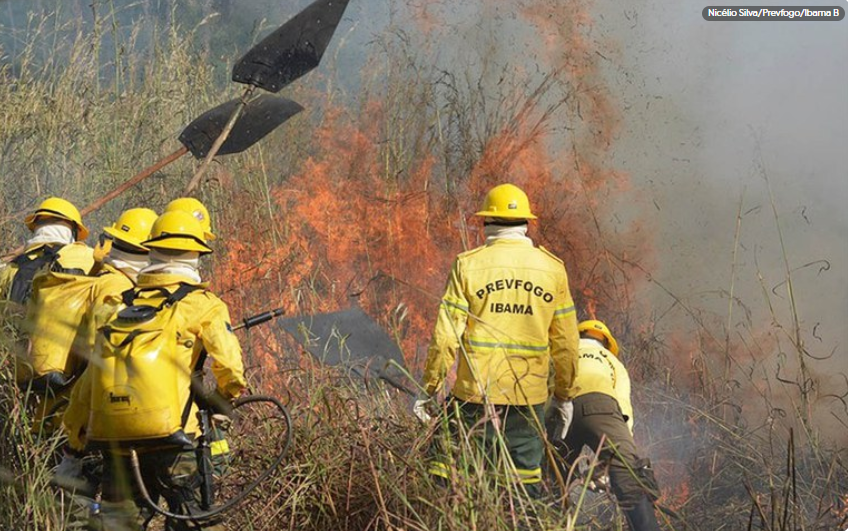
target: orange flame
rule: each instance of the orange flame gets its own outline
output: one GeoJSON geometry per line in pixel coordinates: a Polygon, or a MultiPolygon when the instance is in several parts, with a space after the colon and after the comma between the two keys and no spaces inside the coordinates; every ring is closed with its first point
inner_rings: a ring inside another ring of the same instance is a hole
{"type": "MultiPolygon", "coordinates": [[[[438,142],[421,141],[408,148],[387,125],[391,117],[390,100],[377,95],[364,103],[358,113],[345,113],[340,106],[326,105],[320,124],[311,132],[307,157],[284,184],[273,187],[268,194],[273,212],[269,226],[257,229],[255,220],[263,216],[249,208],[228,208],[225,225],[232,227],[225,256],[215,272],[219,290],[235,309],[255,308],[257,297],[273,297],[291,313],[327,312],[350,306],[352,297],[397,339],[410,365],[420,364],[436,314],[436,309],[450,264],[458,251],[481,244],[480,232],[471,216],[489,187],[507,181],[524,188],[541,220],[530,227],[533,239],[565,260],[577,306],[593,317],[600,315],[612,326],[632,309],[631,298],[639,282],[630,277],[618,257],[640,262],[649,249],[637,226],[620,228],[613,236],[600,234],[606,221],[599,204],[627,187],[628,175],[607,167],[608,154],[621,121],[598,72],[598,55],[582,29],[590,21],[584,6],[570,2],[545,6],[543,2],[531,2],[522,12],[526,22],[543,30],[547,60],[554,70],[535,95],[510,97],[503,105],[515,113],[485,140],[466,176],[456,176],[460,169],[442,157],[438,142]],[[571,96],[552,108],[548,100],[553,82],[569,87],[571,96]],[[577,122],[569,136],[553,132],[551,115],[560,109],[559,119],[577,122]]],[[[229,203],[242,206],[254,203],[246,192],[234,193],[229,203]]],[[[429,120],[425,108],[417,119],[429,120]]]]}

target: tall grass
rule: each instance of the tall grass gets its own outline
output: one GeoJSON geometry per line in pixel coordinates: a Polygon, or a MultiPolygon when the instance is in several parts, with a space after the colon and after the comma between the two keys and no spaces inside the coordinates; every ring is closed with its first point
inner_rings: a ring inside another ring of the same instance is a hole
{"type": "Polygon", "coordinates": [[[57,464],[56,455],[61,443],[61,438],[33,430],[33,397],[25,390],[19,389],[15,382],[15,353],[20,354],[20,343],[16,328],[12,323],[20,318],[3,307],[3,334],[0,343],[0,435],[4,443],[0,446],[0,529],[43,529],[47,530],[64,529],[65,514],[62,505],[48,486],[51,476],[50,469],[57,464]]]}

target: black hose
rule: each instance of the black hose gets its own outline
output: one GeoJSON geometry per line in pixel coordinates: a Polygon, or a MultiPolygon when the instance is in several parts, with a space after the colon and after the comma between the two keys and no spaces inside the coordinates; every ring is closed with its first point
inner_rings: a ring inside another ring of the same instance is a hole
{"type": "Polygon", "coordinates": [[[288,412],[279,400],[273,397],[262,395],[251,395],[236,400],[233,405],[234,410],[247,403],[270,402],[282,413],[287,435],[283,448],[271,466],[264,471],[239,494],[230,500],[219,506],[211,508],[207,511],[187,515],[172,513],[161,508],[152,500],[147,490],[141,473],[139,460],[135,448],[130,449],[131,466],[143,500],[155,512],[168,518],[184,521],[193,521],[209,519],[225,512],[239,504],[262,482],[266,479],[280,466],[291,443],[291,420],[288,412]]]}

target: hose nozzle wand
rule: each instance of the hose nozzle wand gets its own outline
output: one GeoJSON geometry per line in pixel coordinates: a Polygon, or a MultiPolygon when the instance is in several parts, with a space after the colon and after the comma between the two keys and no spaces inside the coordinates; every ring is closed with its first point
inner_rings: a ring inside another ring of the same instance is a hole
{"type": "Polygon", "coordinates": [[[284,315],[284,308],[278,308],[276,309],[267,311],[257,315],[246,318],[240,323],[233,328],[233,330],[243,329],[248,329],[257,326],[280,316],[284,315]]]}

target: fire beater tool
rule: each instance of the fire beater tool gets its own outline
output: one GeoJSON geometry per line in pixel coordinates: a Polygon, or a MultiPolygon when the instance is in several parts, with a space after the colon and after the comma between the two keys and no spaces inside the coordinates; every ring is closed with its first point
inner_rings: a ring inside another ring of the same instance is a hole
{"type": "MultiPolygon", "coordinates": [[[[189,152],[198,160],[210,152],[213,144],[220,136],[227,121],[237,107],[241,107],[240,100],[234,99],[209,110],[190,123],[182,132],[179,137],[182,147],[154,163],[81,210],[81,217],[94,212],[113,199],[189,152]]],[[[232,132],[219,148],[222,155],[240,153],[259,141],[280,125],[303,110],[302,106],[291,100],[285,98],[263,95],[253,100],[245,108],[239,119],[233,122],[232,132]]],[[[5,262],[24,251],[24,246],[20,246],[2,258],[5,262]]]]}
{"type": "Polygon", "coordinates": [[[209,165],[231,132],[232,126],[249,101],[257,87],[275,94],[294,81],[317,67],[343,15],[349,0],[316,0],[303,10],[251,48],[233,67],[232,81],[248,85],[232,112],[229,120],[207,153],[203,162],[185,189],[185,194],[191,193],[199,184],[209,165]]]}
{"type": "Polygon", "coordinates": [[[415,383],[409,380],[403,356],[395,341],[367,314],[357,304],[346,310],[287,318],[280,321],[280,327],[303,346],[314,358],[325,365],[342,368],[351,376],[369,385],[379,379],[409,396],[414,396],[415,383]]]}

